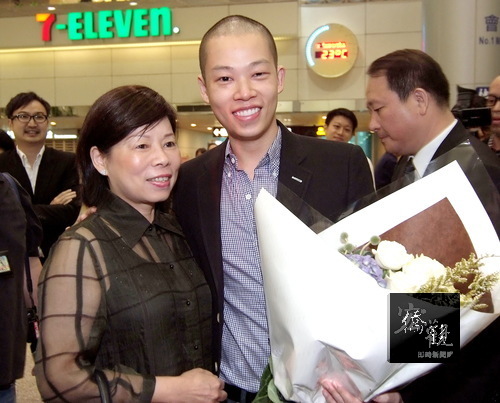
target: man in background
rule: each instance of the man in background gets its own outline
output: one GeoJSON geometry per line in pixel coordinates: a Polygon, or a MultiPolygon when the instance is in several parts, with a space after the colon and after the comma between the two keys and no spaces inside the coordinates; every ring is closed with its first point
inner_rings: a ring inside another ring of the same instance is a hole
{"type": "MultiPolygon", "coordinates": [[[[358,123],[356,116],[351,110],[344,108],[336,108],[329,112],[325,120],[325,136],[327,140],[343,142],[350,142],[355,133],[358,123]]],[[[374,168],[370,158],[367,157],[367,160],[374,180],[374,168]]]]}
{"type": "Polygon", "coordinates": [[[0,172],[8,172],[20,183],[30,196],[35,211],[42,225],[43,231],[43,240],[41,248],[45,259],[52,245],[66,228],[74,223],[79,213],[80,203],[76,193],[79,183],[74,154],[53,149],[45,146],[45,142],[49,123],[50,104],[33,92],[27,92],[18,94],[10,100],[6,107],[5,112],[9,120],[9,125],[15,136],[16,149],[8,151],[0,155],[0,172]]]}
{"type": "Polygon", "coordinates": [[[357,119],[354,113],[348,109],[344,108],[336,108],[329,112],[325,120],[325,136],[327,140],[339,141],[344,142],[349,142],[355,133],[358,123],[357,119]]]}
{"type": "Polygon", "coordinates": [[[486,146],[468,132],[451,112],[449,101],[450,96],[448,81],[438,63],[422,51],[407,49],[393,52],[374,61],[368,69],[368,80],[366,93],[367,105],[371,115],[369,129],[377,134],[387,151],[402,156],[395,170],[394,180],[403,176],[409,158],[420,178],[428,173],[429,163],[468,140],[481,160],[497,189],[500,190],[500,165],[486,146]]]}
{"type": "Polygon", "coordinates": [[[174,207],[189,243],[212,288],[214,299],[215,358],[216,369],[225,383],[229,402],[251,402],[259,388],[260,379],[270,357],[270,348],[263,283],[253,207],[260,190],[264,188],[284,204],[300,218],[300,207],[289,202],[287,196],[290,192],[333,221],[353,202],[374,190],[366,158],[361,148],[350,144],[326,141],[294,134],[276,119],[277,100],[284,87],[285,69],[278,65],[277,50],[273,37],[267,28],[258,22],[243,16],[229,16],[216,23],[203,37],[199,52],[201,74],[198,79],[203,100],[210,104],[216,117],[228,133],[228,140],[214,149],[182,165],[174,196],[174,207]]]}

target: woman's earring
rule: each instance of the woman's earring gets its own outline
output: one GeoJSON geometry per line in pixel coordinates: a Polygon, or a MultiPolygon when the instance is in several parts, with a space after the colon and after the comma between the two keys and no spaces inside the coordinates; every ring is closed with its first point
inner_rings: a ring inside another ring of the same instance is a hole
{"type": "Polygon", "coordinates": [[[106,176],[107,175],[107,171],[106,170],[102,170],[101,172],[100,170],[101,175],[106,176]]]}

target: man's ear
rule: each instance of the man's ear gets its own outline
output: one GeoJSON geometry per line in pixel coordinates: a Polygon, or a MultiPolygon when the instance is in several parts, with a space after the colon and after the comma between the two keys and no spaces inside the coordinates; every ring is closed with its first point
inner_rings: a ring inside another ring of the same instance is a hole
{"type": "Polygon", "coordinates": [[[200,89],[201,96],[205,103],[210,104],[206,86],[205,81],[202,75],[200,74],[198,77],[198,82],[200,89]]]}
{"type": "Polygon", "coordinates": [[[102,172],[107,172],[106,156],[95,146],[93,146],[90,151],[90,156],[93,164],[96,170],[102,174],[102,172]]]}
{"type": "Polygon", "coordinates": [[[418,107],[419,113],[423,115],[427,112],[429,106],[430,100],[430,94],[425,90],[421,88],[416,88],[413,92],[413,96],[415,100],[418,107]]]}
{"type": "Polygon", "coordinates": [[[278,66],[277,70],[278,86],[278,94],[279,94],[283,91],[284,87],[286,71],[284,67],[282,66],[278,66]]]}

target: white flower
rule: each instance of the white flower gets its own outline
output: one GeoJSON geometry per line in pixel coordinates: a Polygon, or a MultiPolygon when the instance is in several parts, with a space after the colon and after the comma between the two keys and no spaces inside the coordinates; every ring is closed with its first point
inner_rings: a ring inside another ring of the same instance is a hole
{"type": "Polygon", "coordinates": [[[398,272],[391,272],[387,278],[387,284],[388,288],[395,292],[417,292],[419,288],[425,284],[432,277],[437,278],[446,274],[446,268],[439,262],[424,255],[420,255],[403,266],[402,270],[398,272]]]}
{"type": "Polygon", "coordinates": [[[381,241],[376,250],[372,251],[377,262],[383,269],[390,270],[399,270],[408,262],[413,259],[413,255],[407,253],[406,248],[401,244],[397,242],[383,240],[385,241],[381,241]]]}

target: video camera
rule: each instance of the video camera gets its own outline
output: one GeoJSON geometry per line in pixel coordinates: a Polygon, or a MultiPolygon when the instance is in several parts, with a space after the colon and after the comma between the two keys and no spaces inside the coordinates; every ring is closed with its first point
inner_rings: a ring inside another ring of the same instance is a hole
{"type": "Polygon", "coordinates": [[[491,109],[487,107],[485,98],[478,95],[474,90],[458,86],[457,87],[458,94],[457,97],[457,103],[451,110],[454,116],[468,129],[478,127],[482,127],[491,125],[491,109]]]}
{"type": "Polygon", "coordinates": [[[453,115],[467,128],[482,127],[491,125],[492,119],[491,113],[491,109],[487,107],[483,107],[479,108],[470,108],[459,110],[452,110],[453,115]]]}

